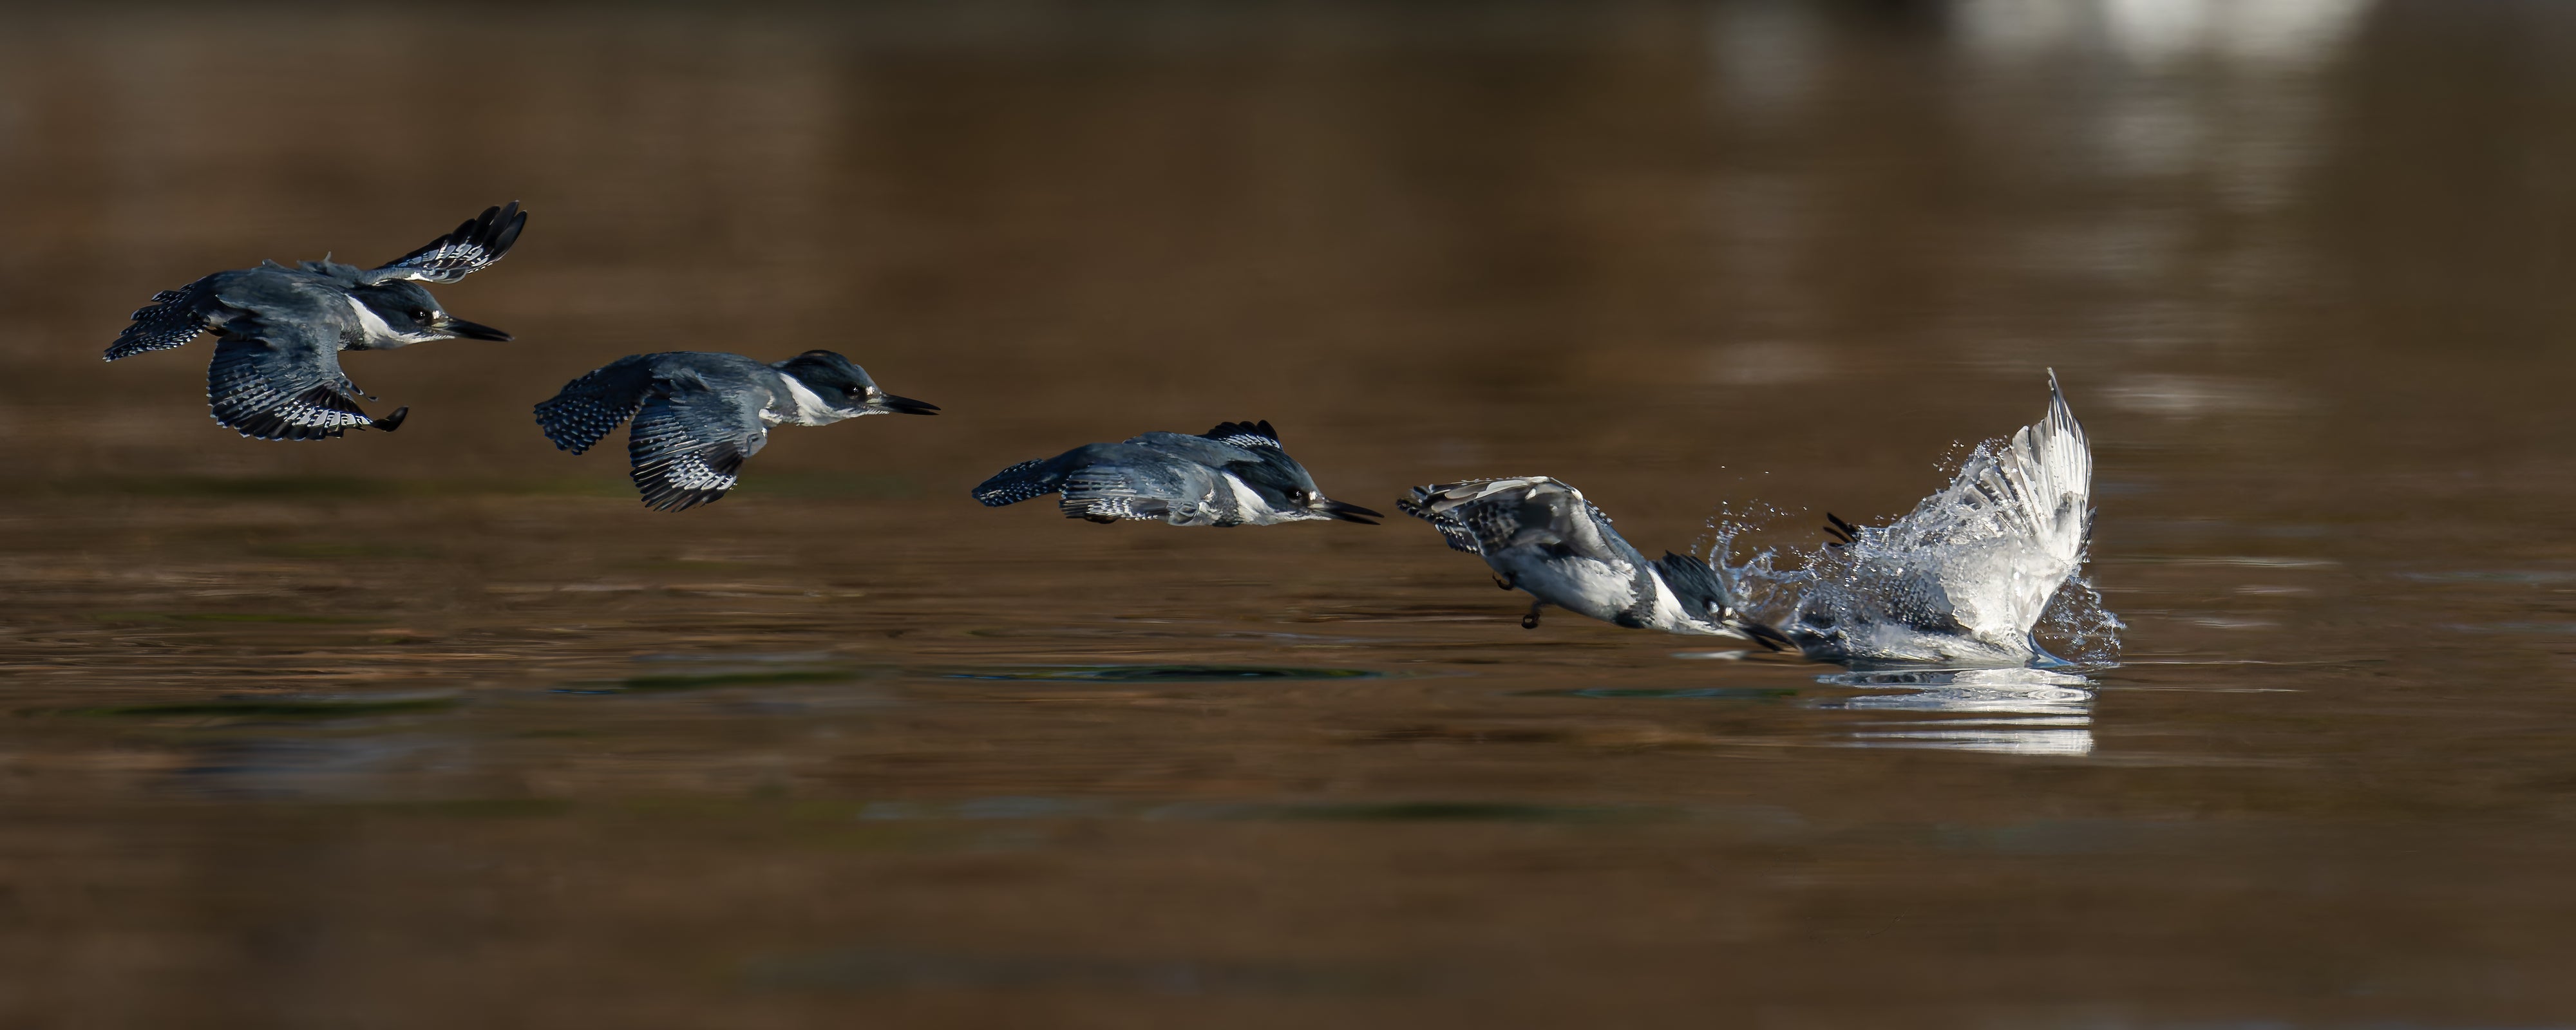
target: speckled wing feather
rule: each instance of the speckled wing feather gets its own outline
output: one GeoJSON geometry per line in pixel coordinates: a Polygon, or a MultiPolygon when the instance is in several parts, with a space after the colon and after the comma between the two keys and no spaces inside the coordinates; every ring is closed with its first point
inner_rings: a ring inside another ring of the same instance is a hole
{"type": "Polygon", "coordinates": [[[488,208],[478,217],[465,221],[455,230],[390,263],[361,274],[360,281],[372,284],[399,278],[444,284],[456,282],[499,261],[514,245],[528,218],[515,201],[505,206],[488,208]]]}
{"type": "Polygon", "coordinates": [[[1263,448],[1274,450],[1284,450],[1284,446],[1269,422],[1262,420],[1258,422],[1222,422],[1201,437],[1229,445],[1248,449],[1263,448]]]}
{"type": "Polygon", "coordinates": [[[718,500],[735,485],[744,460],[765,445],[766,433],[754,404],[708,388],[692,376],[664,379],[662,391],[643,403],[630,432],[631,473],[646,505],[663,511],[677,511],[718,500]]]}
{"type": "Polygon", "coordinates": [[[1453,549],[1489,556],[1511,547],[1536,543],[1564,545],[1571,553],[1607,562],[1630,560],[1614,550],[1593,525],[1607,526],[1610,521],[1570,486],[1552,478],[1535,476],[1485,479],[1418,487],[1398,502],[1399,510],[1432,523],[1453,549]]]}
{"type": "Polygon", "coordinates": [[[1141,462],[1134,464],[1097,463],[1072,470],[1062,478],[1060,508],[1066,516],[1098,522],[1169,519],[1174,505],[1215,493],[1213,474],[1201,467],[1176,464],[1145,464],[1141,462]]]}
{"type": "Polygon", "coordinates": [[[1448,491],[1471,487],[1488,481],[1479,480],[1462,483],[1416,487],[1408,497],[1399,499],[1396,504],[1401,512],[1428,521],[1443,537],[1450,549],[1483,556],[1477,536],[1447,507],[1433,507],[1441,502],[1448,491]]]}
{"type": "Polygon", "coordinates": [[[183,346],[211,326],[215,309],[221,306],[209,285],[213,276],[207,276],[176,290],[159,291],[152,299],[153,303],[131,313],[132,322],[104,352],[104,360],[111,362],[138,354],[183,346]]]}
{"type": "Polygon", "coordinates": [[[546,436],[560,449],[580,455],[639,411],[653,383],[652,355],[633,355],[594,370],[567,384],[553,397],[534,406],[535,415],[546,436]]]}
{"type": "Polygon", "coordinates": [[[341,437],[346,429],[374,424],[355,399],[361,393],[337,365],[338,341],[319,327],[295,321],[271,321],[252,318],[231,323],[217,345],[208,373],[208,395],[214,420],[246,437],[270,440],[314,440],[341,437]]]}
{"type": "Polygon", "coordinates": [[[973,489],[973,496],[986,507],[1006,506],[1057,491],[1063,485],[1056,459],[1036,459],[1015,464],[996,473],[973,489]]]}

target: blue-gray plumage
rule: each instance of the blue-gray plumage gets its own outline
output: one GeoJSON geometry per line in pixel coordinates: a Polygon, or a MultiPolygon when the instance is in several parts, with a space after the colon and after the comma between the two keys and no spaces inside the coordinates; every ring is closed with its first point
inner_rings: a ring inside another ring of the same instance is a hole
{"type": "Polygon", "coordinates": [[[1287,454],[1269,422],[1223,424],[1200,436],[1155,431],[1115,444],[1087,444],[1053,458],[1019,463],[998,473],[974,489],[974,496],[986,506],[1004,506],[1051,493],[1061,493],[1060,508],[1067,517],[1106,523],[1122,520],[1159,520],[1182,526],[1233,526],[1336,519],[1371,524],[1380,513],[1324,497],[1305,468],[1287,454]]]}
{"type": "Polygon", "coordinates": [[[1623,627],[1752,639],[1778,651],[1786,639],[1777,631],[1741,614],[1712,567],[1690,556],[1669,553],[1651,562],[1614,530],[1610,519],[1573,487],[1553,478],[1533,476],[1475,480],[1418,487],[1397,503],[1401,511],[1432,523],[1452,548],[1481,556],[1502,579],[1499,586],[1529,592],[1535,599],[1522,621],[1525,628],[1536,628],[1540,611],[1549,603],[1623,627]]]}
{"type": "Polygon", "coordinates": [[[371,270],[322,259],[290,267],[264,261],[258,267],[213,273],[178,289],[159,292],[105,352],[106,361],[184,345],[206,330],[219,337],[209,369],[208,396],[214,420],[246,437],[274,440],[338,439],[350,428],[397,429],[407,414],[406,406],[381,419],[369,418],[357,400],[364,395],[342,372],[336,354],[343,350],[387,350],[433,340],[460,338],[509,341],[510,334],[448,315],[419,282],[450,284],[501,259],[517,240],[527,218],[516,203],[492,208],[411,254],[371,270]]]}
{"type": "Polygon", "coordinates": [[[817,426],[861,416],[888,413],[931,415],[938,406],[885,393],[864,370],[836,352],[815,349],[774,365],[729,353],[668,352],[628,356],[576,379],[535,409],[538,423],[558,448],[580,455],[630,417],[631,475],[648,507],[672,512],[717,500],[736,484],[742,461],[762,448],[770,427],[782,424],[817,426]]]}

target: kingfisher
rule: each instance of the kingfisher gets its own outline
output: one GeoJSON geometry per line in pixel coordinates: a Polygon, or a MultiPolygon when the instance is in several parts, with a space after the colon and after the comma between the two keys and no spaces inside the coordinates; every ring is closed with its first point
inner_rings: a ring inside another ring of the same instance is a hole
{"type": "Polygon", "coordinates": [[[1624,627],[1751,640],[1778,651],[1788,642],[1780,633],[1741,612],[1712,566],[1694,557],[1669,552],[1652,562],[1616,532],[1610,519],[1572,486],[1548,476],[1525,476],[1471,480],[1418,487],[1398,503],[1399,510],[1432,523],[1452,549],[1479,555],[1499,577],[1498,586],[1528,593],[1535,599],[1521,621],[1524,628],[1536,629],[1543,608],[1553,605],[1624,627]]]}
{"type": "Polygon", "coordinates": [[[407,406],[378,419],[367,414],[358,398],[367,397],[342,371],[336,354],[345,350],[391,350],[422,342],[458,338],[509,342],[510,333],[452,316],[420,283],[451,284],[502,259],[519,238],[528,217],[515,202],[490,208],[412,253],[370,270],[325,259],[286,266],[268,260],[255,267],[212,273],[178,289],[158,292],[103,354],[106,361],[183,346],[209,330],[218,337],[208,374],[208,396],[213,420],[247,438],[270,440],[339,439],[348,429],[396,430],[407,417],[407,406]]]}
{"type": "Polygon", "coordinates": [[[881,414],[934,415],[939,406],[885,393],[861,366],[830,350],[811,350],[772,365],[735,353],[667,352],[627,356],[577,378],[534,409],[538,423],[557,448],[579,455],[630,418],[631,476],[648,508],[676,512],[717,500],[736,485],[743,462],[765,445],[770,428],[781,425],[818,426],[863,416],[881,414]]]}
{"type": "Polygon", "coordinates": [[[973,497],[988,507],[1005,506],[1048,494],[1060,494],[1059,507],[1066,516],[1105,524],[1125,520],[1162,521],[1175,526],[1232,526],[1339,520],[1374,525],[1381,513],[1325,497],[1307,470],[1288,454],[1270,422],[1223,422],[1202,435],[1152,431],[1119,443],[1088,443],[1052,458],[1020,462],[995,474],[973,490],[973,497]]]}

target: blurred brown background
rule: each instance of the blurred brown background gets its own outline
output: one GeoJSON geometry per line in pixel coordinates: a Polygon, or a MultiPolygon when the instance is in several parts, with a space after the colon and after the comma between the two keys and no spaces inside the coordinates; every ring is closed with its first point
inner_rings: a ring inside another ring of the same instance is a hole
{"type": "Polygon", "coordinates": [[[0,1023],[29,1026],[942,1025],[2557,1026],[2570,1019],[2576,550],[2568,535],[2576,7],[2539,0],[1747,0],[1676,4],[6,5],[0,14],[0,469],[0,703],[0,1023]],[[1474,563],[1410,521],[1217,532],[1067,523],[1042,505],[980,510],[965,491],[998,467],[1089,441],[1266,417],[1333,496],[1381,509],[1418,482],[1544,472],[1581,485],[1642,549],[1685,548],[1721,508],[1780,507],[1765,542],[1808,546],[1823,511],[1883,520],[1939,485],[1945,457],[2036,417],[2053,366],[2098,448],[2096,582],[2129,623],[2127,663],[2076,683],[1855,677],[1556,616],[1532,633],[1474,563]],[[386,261],[487,205],[517,198],[534,214],[506,263],[437,293],[455,313],[519,335],[347,357],[358,385],[414,412],[401,433],[297,445],[243,441],[205,417],[205,344],[106,365],[96,356],[151,292],[263,258],[386,261]],[[628,352],[706,348],[776,358],[834,348],[945,415],[779,432],[723,504],[671,517],[634,504],[619,447],[569,458],[540,436],[528,409],[572,377],[628,352]]]}

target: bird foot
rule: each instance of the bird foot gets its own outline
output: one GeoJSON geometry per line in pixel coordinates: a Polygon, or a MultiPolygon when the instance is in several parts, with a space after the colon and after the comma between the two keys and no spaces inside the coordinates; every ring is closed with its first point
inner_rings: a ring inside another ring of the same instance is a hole
{"type": "Polygon", "coordinates": [[[1509,591],[1516,588],[1515,583],[1510,580],[1500,577],[1494,577],[1495,586],[1504,591],[1509,591]]]}
{"type": "Polygon", "coordinates": [[[408,406],[398,408],[383,418],[371,420],[371,427],[386,432],[392,432],[398,429],[407,417],[408,406]]]}
{"type": "Polygon", "coordinates": [[[1541,611],[1544,603],[1534,603],[1527,613],[1521,618],[1521,625],[1524,629],[1533,630],[1539,626],[1541,611]]]}

